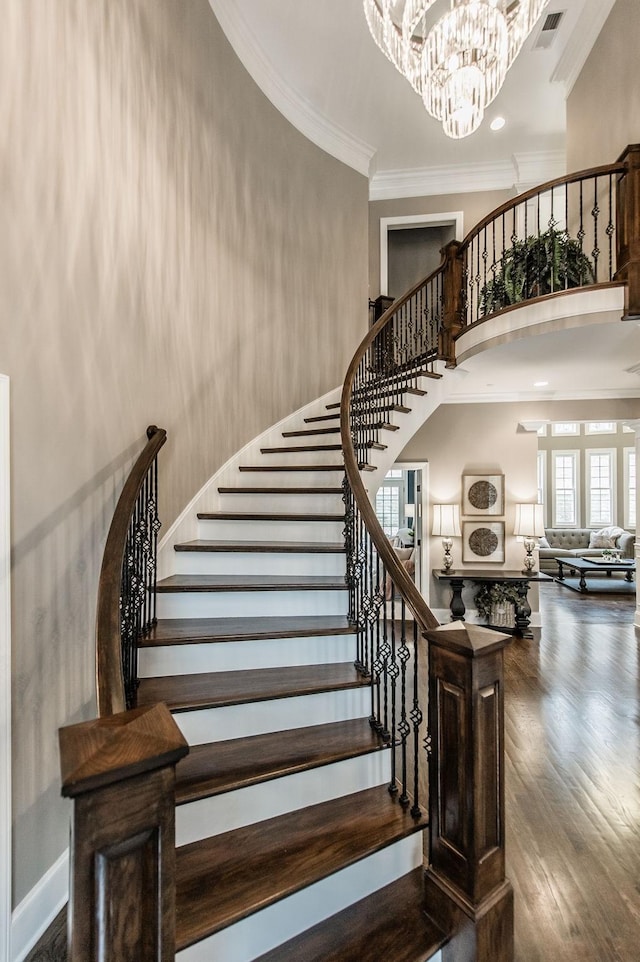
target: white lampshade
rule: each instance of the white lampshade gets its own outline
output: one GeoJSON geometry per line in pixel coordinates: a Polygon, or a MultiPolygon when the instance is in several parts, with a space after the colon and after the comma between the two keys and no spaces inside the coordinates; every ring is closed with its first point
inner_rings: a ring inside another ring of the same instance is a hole
{"type": "Polygon", "coordinates": [[[406,518],[415,518],[415,504],[411,503],[412,504],[406,504],[404,509],[404,513],[406,518]]]}
{"type": "Polygon", "coordinates": [[[459,504],[433,504],[433,520],[432,535],[444,537],[457,537],[461,536],[459,509],[459,504]]]}
{"type": "Polygon", "coordinates": [[[519,537],[534,538],[544,536],[543,505],[539,504],[522,503],[516,505],[516,512],[514,530],[514,535],[519,537]]]}

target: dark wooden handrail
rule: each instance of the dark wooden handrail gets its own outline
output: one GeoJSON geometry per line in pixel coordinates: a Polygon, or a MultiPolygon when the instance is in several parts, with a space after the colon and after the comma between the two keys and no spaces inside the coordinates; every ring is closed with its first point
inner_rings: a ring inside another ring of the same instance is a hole
{"type": "Polygon", "coordinates": [[[613,164],[597,166],[547,181],[542,184],[528,190],[505,202],[487,215],[467,233],[460,246],[461,256],[469,246],[471,242],[484,228],[503,215],[523,203],[555,188],[602,176],[619,173],[626,173],[626,163],[618,162],[613,164]]]}
{"type": "Polygon", "coordinates": [[[353,442],[351,418],[351,407],[355,375],[363,359],[376,341],[392,323],[403,307],[422,289],[438,276],[444,274],[446,260],[444,259],[438,268],[425,278],[416,283],[405,295],[393,303],[364,337],[352,359],[346,374],[341,397],[340,419],[341,435],[346,475],[366,528],[378,552],[380,558],[398,593],[406,602],[423,631],[438,626],[438,622],[411,578],[398,560],[388,539],[380,524],[362,481],[359,464],[353,442]]]}
{"type": "Polygon", "coordinates": [[[96,671],[98,714],[102,717],[124,711],[128,707],[126,703],[121,644],[121,606],[123,565],[129,528],[138,498],[160,449],[166,441],[166,431],[153,425],[147,429],[148,442],[135,463],[120,495],[106,541],[99,581],[96,620],[96,671]]]}

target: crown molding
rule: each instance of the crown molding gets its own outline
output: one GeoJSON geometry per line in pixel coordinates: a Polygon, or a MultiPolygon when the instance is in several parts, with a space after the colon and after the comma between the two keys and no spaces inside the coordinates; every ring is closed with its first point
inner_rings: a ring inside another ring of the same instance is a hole
{"type": "Polygon", "coordinates": [[[429,196],[495,190],[520,190],[523,183],[538,184],[564,174],[566,169],[565,151],[541,151],[514,155],[511,160],[464,165],[380,171],[373,175],[370,182],[370,201],[410,197],[429,196]]]}
{"type": "Polygon", "coordinates": [[[548,151],[524,152],[512,155],[516,176],[515,186],[519,193],[553,179],[560,178],[566,174],[566,154],[564,150],[548,151]]]}
{"type": "Polygon", "coordinates": [[[563,83],[566,97],[570,94],[601,31],[614,5],[615,0],[587,0],[580,16],[579,27],[574,29],[568,42],[551,76],[552,81],[563,83]]]}
{"type": "Polygon", "coordinates": [[[313,107],[311,103],[297,93],[285,82],[275,66],[266,56],[250,26],[234,0],[209,0],[210,6],[229,42],[248,73],[277,110],[302,134],[327,153],[365,176],[369,177],[370,163],[377,149],[357,138],[343,128],[333,123],[313,107]]]}

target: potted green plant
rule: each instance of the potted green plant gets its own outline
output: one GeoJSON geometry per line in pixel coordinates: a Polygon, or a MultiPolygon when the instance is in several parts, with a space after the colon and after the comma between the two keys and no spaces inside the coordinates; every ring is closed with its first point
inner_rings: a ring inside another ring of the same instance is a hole
{"type": "Polygon", "coordinates": [[[524,240],[515,240],[512,246],[503,252],[496,275],[484,285],[480,292],[480,310],[482,315],[488,315],[510,305],[542,295],[595,283],[595,276],[592,263],[582,249],[578,240],[571,238],[567,231],[551,228],[536,236],[529,236],[524,240]]]}
{"type": "Polygon", "coordinates": [[[518,586],[514,584],[502,583],[489,583],[485,582],[480,584],[474,599],[477,612],[486,622],[503,626],[514,623],[515,610],[520,600],[518,586]]]}

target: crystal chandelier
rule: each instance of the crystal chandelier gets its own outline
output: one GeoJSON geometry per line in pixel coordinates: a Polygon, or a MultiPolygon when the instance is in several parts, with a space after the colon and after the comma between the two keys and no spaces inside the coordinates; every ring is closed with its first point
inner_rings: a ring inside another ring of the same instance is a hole
{"type": "Polygon", "coordinates": [[[450,9],[437,20],[428,12],[439,0],[363,0],[365,13],[371,34],[380,48],[422,98],[427,111],[442,123],[445,134],[456,139],[466,137],[479,127],[487,107],[499,92],[508,70],[541,13],[548,0],[451,0],[450,9]]]}

